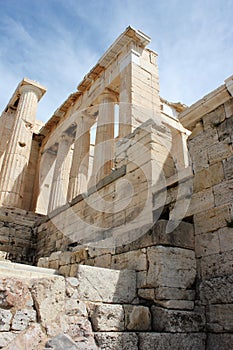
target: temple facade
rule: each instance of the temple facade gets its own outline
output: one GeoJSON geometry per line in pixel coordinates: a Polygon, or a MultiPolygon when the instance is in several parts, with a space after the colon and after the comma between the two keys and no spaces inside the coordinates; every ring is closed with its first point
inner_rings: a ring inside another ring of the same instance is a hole
{"type": "MultiPolygon", "coordinates": [[[[22,288],[29,283],[28,293],[33,301],[30,306],[11,304],[6,316],[4,305],[0,303],[0,312],[5,320],[0,328],[0,348],[11,349],[8,345],[24,343],[30,333],[38,340],[36,349],[46,349],[49,343],[53,349],[61,349],[55,345],[60,341],[63,347],[70,342],[74,349],[106,349],[119,350],[188,349],[196,350],[229,349],[233,339],[232,259],[233,251],[233,132],[233,76],[225,80],[224,84],[189,107],[164,100],[159,93],[159,79],[156,53],[147,48],[150,38],[139,30],[128,27],[116,40],[79,84],[76,92],[72,93],[45,124],[36,120],[37,105],[47,90],[38,83],[26,78],[20,82],[0,119],[0,248],[1,254],[0,271],[6,291],[10,282],[6,277],[9,272],[15,282],[19,277],[22,288]],[[41,295],[50,294],[51,304],[58,298],[61,305],[54,317],[46,313],[41,295]],[[72,298],[83,304],[83,312],[76,308],[68,311],[72,298]],[[13,326],[19,312],[26,320],[20,328],[13,326]],[[33,305],[38,315],[30,317],[33,305]],[[21,272],[21,277],[11,271],[15,269],[21,272]],[[57,287],[64,298],[57,297],[57,287]]],[[[32,345],[26,349],[34,349],[32,345]]]]}

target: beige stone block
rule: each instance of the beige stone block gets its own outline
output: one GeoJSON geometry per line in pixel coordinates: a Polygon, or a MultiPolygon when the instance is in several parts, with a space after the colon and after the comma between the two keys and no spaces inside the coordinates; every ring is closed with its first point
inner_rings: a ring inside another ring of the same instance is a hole
{"type": "Polygon", "coordinates": [[[210,305],[207,311],[207,327],[208,331],[216,333],[217,332],[232,332],[233,330],[233,316],[232,318],[233,312],[233,304],[221,304],[219,305],[210,305]]]}
{"type": "Polygon", "coordinates": [[[59,265],[67,265],[71,263],[71,260],[72,252],[65,251],[67,252],[62,252],[59,258],[59,265]]]}
{"type": "Polygon", "coordinates": [[[106,255],[97,256],[94,260],[94,266],[105,268],[109,268],[111,267],[112,255],[110,254],[104,254],[106,255]]]}
{"type": "Polygon", "coordinates": [[[195,173],[205,168],[208,168],[209,166],[207,153],[207,149],[200,149],[200,150],[193,152],[190,151],[191,158],[193,163],[193,169],[195,173]]]}
{"type": "Polygon", "coordinates": [[[196,274],[196,264],[195,255],[193,251],[185,249],[159,246],[154,247],[149,247],[147,251],[148,251],[149,270],[148,269],[147,282],[148,286],[153,287],[157,287],[162,286],[180,288],[189,288],[194,282],[196,274]]]}
{"type": "Polygon", "coordinates": [[[63,265],[59,267],[59,273],[63,276],[67,277],[71,275],[70,274],[71,266],[69,265],[63,265]]]}
{"type": "Polygon", "coordinates": [[[35,304],[36,310],[39,316],[41,324],[46,330],[49,325],[51,328],[51,333],[48,335],[53,335],[53,331],[59,328],[61,314],[64,312],[65,306],[65,281],[62,277],[57,277],[51,280],[43,278],[33,282],[31,291],[35,304]]]}
{"type": "Polygon", "coordinates": [[[152,306],[151,310],[152,314],[153,322],[153,330],[157,332],[181,333],[190,332],[199,332],[204,331],[205,327],[205,323],[204,308],[197,308],[193,311],[170,310],[155,306],[152,306]]]}
{"type": "Polygon", "coordinates": [[[224,143],[222,142],[220,142],[213,145],[208,148],[208,155],[209,163],[212,164],[220,161],[226,158],[231,156],[233,153],[232,146],[224,143]]]}
{"type": "Polygon", "coordinates": [[[224,206],[212,208],[208,210],[206,210],[195,215],[194,216],[195,232],[196,234],[200,234],[208,232],[215,231],[222,227],[226,227],[226,221],[230,221],[230,207],[226,205],[224,205],[224,206]]]}
{"type": "Polygon", "coordinates": [[[208,279],[214,277],[224,276],[231,275],[232,273],[233,250],[219,254],[214,254],[207,256],[201,258],[201,277],[203,280],[208,279]]]}
{"type": "Polygon", "coordinates": [[[147,285],[147,271],[138,271],[137,273],[136,271],[137,281],[137,288],[143,288],[145,287],[146,289],[147,285]]]}
{"type": "Polygon", "coordinates": [[[192,195],[190,205],[187,212],[186,216],[188,216],[193,215],[208,209],[214,207],[214,197],[213,193],[212,188],[208,188],[210,189],[207,189],[197,193],[195,193],[192,195]]]}
{"type": "Polygon", "coordinates": [[[218,206],[225,204],[229,204],[233,203],[233,180],[228,180],[230,181],[225,181],[213,187],[213,191],[215,200],[215,205],[218,206]]]}
{"type": "Polygon", "coordinates": [[[230,276],[223,276],[212,278],[208,280],[202,281],[200,285],[200,297],[201,303],[205,305],[214,304],[219,304],[232,303],[233,299],[233,290],[232,286],[233,280],[233,275],[228,275],[230,276]]]}
{"type": "Polygon", "coordinates": [[[155,291],[152,287],[152,289],[138,289],[138,296],[143,299],[147,300],[151,300],[154,301],[155,299],[155,291]]]}
{"type": "Polygon", "coordinates": [[[99,304],[89,303],[87,305],[88,312],[90,316],[91,322],[93,329],[95,332],[104,331],[113,331],[115,332],[119,331],[123,331],[125,327],[124,324],[124,310],[122,305],[99,304]]]}
{"type": "Polygon", "coordinates": [[[210,187],[211,187],[211,179],[210,172],[208,168],[206,168],[196,173],[194,177],[194,182],[193,189],[194,193],[202,191],[210,187]]]}
{"type": "Polygon", "coordinates": [[[96,302],[104,302],[108,303],[112,302],[117,303],[131,303],[135,299],[136,295],[136,275],[134,271],[130,271],[124,270],[120,271],[88,266],[82,265],[78,265],[77,277],[80,283],[77,289],[80,296],[80,300],[84,300],[96,302]]]}
{"type": "Polygon", "coordinates": [[[196,256],[199,257],[214,254],[216,254],[220,252],[220,244],[218,231],[214,231],[216,232],[211,232],[205,233],[198,235],[196,235],[195,240],[195,248],[196,256]]]}
{"type": "Polygon", "coordinates": [[[156,300],[156,304],[160,305],[165,308],[170,309],[176,310],[174,309],[183,310],[193,310],[194,308],[194,303],[193,301],[183,300],[165,300],[167,301],[160,300],[156,300]]]}
{"type": "Polygon", "coordinates": [[[232,343],[233,343],[233,334],[231,333],[218,333],[220,334],[209,333],[208,336],[206,344],[206,350],[219,349],[228,349],[230,348],[232,343]]]}
{"type": "Polygon", "coordinates": [[[147,269],[147,262],[146,251],[145,249],[141,249],[136,251],[131,251],[117,255],[113,255],[111,267],[112,268],[121,270],[122,269],[127,269],[131,270],[142,271],[147,269]]]}
{"type": "Polygon", "coordinates": [[[219,124],[225,120],[226,116],[225,112],[224,105],[222,105],[218,107],[218,108],[211,112],[205,115],[203,118],[204,129],[207,130],[210,128],[214,128],[219,124]]]}
{"type": "Polygon", "coordinates": [[[233,99],[232,99],[228,100],[228,101],[224,103],[225,112],[226,114],[226,118],[229,118],[233,116],[233,99]]]}
{"type": "Polygon", "coordinates": [[[192,140],[203,133],[204,129],[203,124],[202,122],[198,122],[195,127],[192,131],[191,135],[189,136],[188,140],[192,140]]]}
{"type": "MultiPolygon", "coordinates": [[[[149,333],[148,332],[144,333],[139,333],[139,350],[159,350],[157,349],[166,350],[170,350],[172,345],[172,349],[180,349],[205,350],[206,337],[206,333],[177,333],[179,334],[173,333],[161,333],[157,332],[149,333]]],[[[211,347],[207,350],[212,350],[215,348],[211,347]]]]}
{"type": "Polygon", "coordinates": [[[130,332],[121,333],[117,332],[100,332],[95,334],[95,338],[98,345],[100,349],[107,350],[114,350],[118,349],[127,350],[137,350],[138,346],[138,338],[136,333],[130,332]]]}
{"type": "Polygon", "coordinates": [[[155,296],[156,300],[189,300],[191,301],[195,299],[195,291],[193,290],[188,290],[180,288],[162,287],[160,286],[155,289],[155,296]]]}
{"type": "Polygon", "coordinates": [[[229,180],[233,179],[233,156],[232,156],[228,158],[223,161],[223,165],[225,177],[228,181],[229,180]]]}
{"type": "Polygon", "coordinates": [[[151,328],[151,316],[149,308],[144,306],[124,305],[125,317],[125,326],[127,330],[132,331],[143,331],[150,330],[151,328]]]}
{"type": "Polygon", "coordinates": [[[231,227],[225,227],[218,230],[219,237],[220,245],[220,251],[223,252],[231,251],[233,248],[233,228],[231,227]]]}

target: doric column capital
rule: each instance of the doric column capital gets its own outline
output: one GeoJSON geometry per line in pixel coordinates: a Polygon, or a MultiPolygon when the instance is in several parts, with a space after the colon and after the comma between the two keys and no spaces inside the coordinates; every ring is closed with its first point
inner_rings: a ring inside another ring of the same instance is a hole
{"type": "Polygon", "coordinates": [[[21,94],[29,92],[34,92],[36,95],[38,100],[42,97],[43,93],[40,88],[29,84],[24,84],[26,85],[23,85],[19,87],[19,91],[21,94]]]}
{"type": "Polygon", "coordinates": [[[118,101],[118,97],[116,93],[113,91],[109,89],[105,89],[99,96],[98,101],[100,103],[105,102],[112,103],[116,103],[118,101]]]}

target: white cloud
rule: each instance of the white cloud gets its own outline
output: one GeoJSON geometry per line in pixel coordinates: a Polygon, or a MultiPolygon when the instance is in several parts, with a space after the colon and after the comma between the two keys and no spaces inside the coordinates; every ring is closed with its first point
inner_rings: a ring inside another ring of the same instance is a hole
{"type": "Polygon", "coordinates": [[[48,88],[48,92],[39,104],[38,117],[44,120],[48,119],[56,108],[61,104],[70,93],[74,92],[79,82],[118,35],[129,25],[141,30],[152,37],[150,47],[159,53],[159,63],[161,95],[170,100],[177,100],[189,104],[223,83],[224,79],[233,73],[232,55],[233,51],[233,29],[231,23],[233,4],[231,0],[225,0],[224,4],[219,0],[198,0],[194,2],[183,0],[152,1],[148,0],[116,0],[106,1],[56,0],[33,2],[26,0],[18,2],[8,0],[2,8],[0,23],[0,94],[0,109],[3,110],[19,81],[25,76],[38,81],[48,88]]]}

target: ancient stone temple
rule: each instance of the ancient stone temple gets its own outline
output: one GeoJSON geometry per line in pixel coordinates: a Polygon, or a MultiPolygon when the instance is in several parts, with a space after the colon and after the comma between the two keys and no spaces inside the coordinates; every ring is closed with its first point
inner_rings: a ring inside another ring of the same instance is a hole
{"type": "Polygon", "coordinates": [[[191,106],[166,101],[159,94],[159,79],[156,53],[147,48],[151,38],[129,26],[109,48],[85,77],[77,88],[44,124],[36,120],[37,105],[47,90],[37,82],[24,78],[19,84],[0,118],[0,204],[0,349],[11,350],[74,349],[91,350],[171,350],[230,350],[233,340],[233,205],[233,76],[228,78],[222,85],[191,106]]]}

